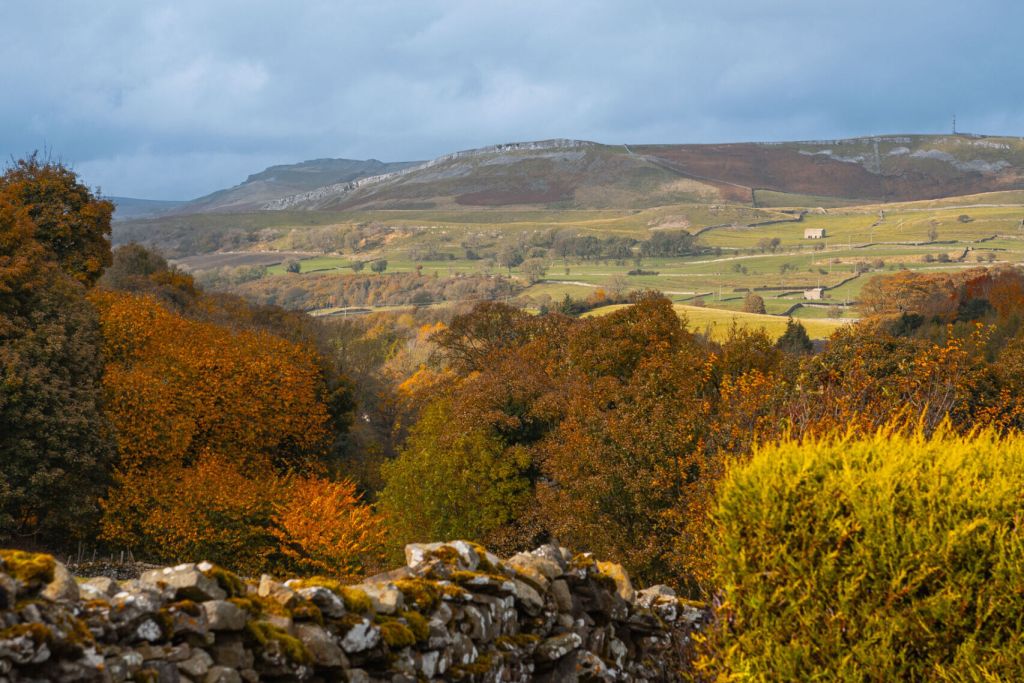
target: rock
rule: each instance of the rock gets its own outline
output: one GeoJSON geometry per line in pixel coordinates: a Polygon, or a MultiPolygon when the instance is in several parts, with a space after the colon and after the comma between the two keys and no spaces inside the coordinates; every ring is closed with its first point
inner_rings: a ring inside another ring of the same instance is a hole
{"type": "Polygon", "coordinates": [[[547,592],[550,582],[562,575],[562,569],[560,565],[551,559],[529,553],[520,553],[507,560],[505,564],[513,569],[523,579],[532,584],[541,593],[547,592]]]}
{"type": "Polygon", "coordinates": [[[346,611],[344,602],[339,596],[329,589],[320,586],[298,589],[298,594],[302,597],[316,605],[324,616],[330,618],[339,618],[345,615],[346,611]]]}
{"type": "Polygon", "coordinates": [[[535,652],[535,658],[541,662],[553,662],[565,656],[580,647],[583,641],[581,637],[575,633],[567,633],[561,635],[552,637],[545,640],[538,646],[535,652]]]}
{"type": "Polygon", "coordinates": [[[424,559],[415,571],[407,568],[378,576],[412,577],[421,600],[408,606],[395,580],[367,581],[361,586],[375,610],[366,616],[348,611],[340,594],[321,586],[302,587],[301,581],[279,583],[267,575],[257,582],[244,582],[244,593],[264,606],[257,617],[213,588],[203,572],[209,565],[185,565],[147,572],[143,580],[127,580],[120,586],[105,578],[83,584],[76,601],[54,588],[55,600],[22,601],[13,610],[14,591],[3,592],[12,579],[0,570],[0,680],[106,681],[124,683],[135,680],[201,682],[317,681],[342,680],[370,683],[414,683],[418,680],[562,681],[678,681],[673,668],[692,635],[708,619],[705,606],[680,599],[665,585],[634,592],[622,568],[581,553],[567,569],[564,550],[553,545],[501,561],[476,544],[459,541],[409,548],[424,559]],[[403,624],[417,640],[410,645],[409,634],[394,628],[386,644],[377,621],[403,624]],[[95,645],[82,646],[77,624],[84,623],[95,636],[95,645]],[[183,596],[218,592],[222,597],[189,602],[183,596]]]}
{"type": "Polygon", "coordinates": [[[415,669],[423,674],[426,678],[431,679],[445,672],[447,663],[438,650],[416,654],[416,660],[415,669]]]}
{"type": "Polygon", "coordinates": [[[236,669],[223,666],[212,666],[203,679],[204,683],[242,683],[242,679],[239,673],[236,669]]]}
{"type": "Polygon", "coordinates": [[[300,623],[295,626],[295,634],[306,646],[311,654],[316,665],[331,668],[340,668],[348,666],[348,661],[343,651],[326,630],[315,624],[300,623]]]}
{"type": "Polygon", "coordinates": [[[152,672],[150,678],[142,680],[154,680],[158,683],[179,683],[180,679],[179,673],[175,664],[167,661],[159,660],[153,660],[144,665],[143,670],[152,672]]]}
{"type": "Polygon", "coordinates": [[[199,602],[225,599],[227,596],[214,579],[208,577],[197,569],[194,564],[183,564],[172,568],[167,568],[145,572],[140,578],[141,585],[173,590],[177,599],[187,599],[199,602]]]}
{"type": "MultiPolygon", "coordinates": [[[[458,540],[445,543],[410,544],[405,547],[406,565],[411,568],[416,567],[431,557],[436,557],[448,563],[454,563],[456,569],[467,571],[475,571],[480,567],[481,556],[477,551],[475,545],[466,541],[458,540]]],[[[493,554],[488,560],[494,565],[501,561],[493,554]]]]}
{"type": "Polygon", "coordinates": [[[526,583],[518,580],[513,580],[516,588],[516,597],[517,603],[521,605],[526,613],[532,616],[536,616],[544,608],[544,602],[539,593],[526,583]]]}
{"type": "Polygon", "coordinates": [[[202,680],[214,663],[213,659],[209,654],[202,650],[195,650],[191,657],[177,664],[179,671],[187,675],[194,680],[202,680]]]}
{"type": "Polygon", "coordinates": [[[258,596],[271,599],[280,604],[286,608],[291,608],[301,602],[301,598],[296,591],[281,583],[275,581],[271,576],[264,574],[261,577],[257,592],[258,596]]]}
{"type": "Polygon", "coordinates": [[[433,650],[440,650],[448,647],[451,642],[451,637],[449,632],[444,623],[432,618],[429,623],[429,634],[427,647],[433,650]]]}
{"type": "Polygon", "coordinates": [[[625,570],[620,564],[598,561],[597,566],[598,570],[602,575],[610,577],[614,580],[617,592],[622,599],[628,603],[634,601],[635,593],[628,575],[625,570]]]}
{"type": "Polygon", "coordinates": [[[225,600],[211,600],[201,603],[204,611],[209,629],[213,631],[239,631],[244,629],[249,615],[242,609],[234,604],[225,600]]]}
{"type": "Polygon", "coordinates": [[[16,580],[0,570],[0,609],[10,609],[16,604],[17,600],[18,585],[16,580]]]}
{"type": "Polygon", "coordinates": [[[217,640],[209,651],[217,665],[233,669],[246,668],[252,666],[252,654],[246,651],[240,637],[234,634],[224,634],[218,636],[217,640]]]}
{"type": "Polygon", "coordinates": [[[85,581],[79,586],[80,590],[89,589],[93,592],[106,597],[112,597],[118,593],[121,589],[117,582],[113,579],[105,576],[100,576],[91,578],[85,581]]]}
{"type": "Polygon", "coordinates": [[[368,650],[376,646],[380,641],[380,631],[368,619],[364,618],[349,630],[342,639],[341,647],[344,652],[349,654],[361,652],[368,650]]]}
{"type": "Polygon", "coordinates": [[[567,551],[552,544],[546,544],[530,552],[529,554],[549,560],[559,566],[562,572],[565,572],[572,557],[570,552],[567,557],[567,551]]]}
{"type": "Polygon", "coordinates": [[[357,587],[364,591],[373,603],[374,610],[379,614],[391,615],[395,614],[404,607],[404,596],[394,584],[361,584],[357,587]]]}
{"type": "Polygon", "coordinates": [[[52,601],[73,601],[79,599],[79,588],[73,577],[63,564],[59,562],[55,562],[53,580],[45,586],[40,593],[40,597],[52,601]]]}
{"type": "Polygon", "coordinates": [[[573,605],[572,596],[568,585],[566,581],[561,578],[552,582],[550,592],[555,600],[559,612],[564,613],[571,613],[573,610],[573,605]]]}

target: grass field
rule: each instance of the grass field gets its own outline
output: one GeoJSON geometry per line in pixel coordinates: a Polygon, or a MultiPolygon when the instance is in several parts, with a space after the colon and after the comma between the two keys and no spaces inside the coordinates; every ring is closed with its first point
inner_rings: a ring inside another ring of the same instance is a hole
{"type": "MultiPolygon", "coordinates": [[[[719,340],[724,339],[733,324],[743,327],[765,330],[768,335],[776,339],[782,335],[787,325],[787,319],[770,315],[763,315],[676,304],[674,308],[687,322],[688,328],[692,331],[706,332],[714,339],[719,340]]],[[[826,339],[838,328],[849,323],[845,321],[828,319],[805,319],[801,321],[812,339],[826,339]]],[[[590,311],[583,316],[604,315],[623,308],[628,305],[612,305],[590,311]]]]}
{"type": "Polygon", "coordinates": [[[879,205],[843,206],[847,201],[758,191],[759,202],[806,209],[801,220],[798,212],[731,204],[675,204],[646,209],[585,210],[522,208],[466,208],[348,212],[281,212],[270,215],[220,215],[201,218],[223,231],[253,229],[262,241],[249,249],[250,257],[231,252],[192,257],[183,261],[194,269],[242,264],[266,264],[268,277],[282,276],[287,258],[298,258],[301,274],[350,274],[353,261],[368,263],[376,259],[387,259],[386,274],[417,272],[427,276],[449,277],[467,274],[510,275],[526,282],[518,267],[510,273],[491,258],[465,259],[468,240],[480,253],[494,255],[507,245],[529,245],[536,236],[555,229],[604,237],[617,235],[646,240],[660,230],[686,230],[696,234],[704,254],[680,258],[644,258],[640,264],[645,274],[631,277],[636,261],[563,260],[546,255],[547,270],[541,282],[528,286],[519,300],[530,309],[556,304],[566,296],[583,300],[602,288],[613,293],[656,289],[685,308],[693,326],[713,325],[715,335],[732,323],[764,326],[773,334],[781,333],[787,313],[804,321],[815,338],[825,338],[836,325],[857,315],[854,306],[861,288],[873,275],[893,273],[901,269],[932,271],[1024,262],[1024,191],[1001,192],[944,199],[879,205]],[[391,231],[380,247],[351,253],[298,253],[305,230],[327,230],[373,224],[387,226],[391,231]],[[741,313],[746,292],[753,288],[764,298],[768,317],[741,313]],[[805,291],[825,287],[819,306],[793,307],[805,300],[805,291]],[[803,237],[806,228],[824,228],[826,239],[812,241],[803,237]],[[422,260],[424,252],[445,255],[441,260],[422,260]]]}

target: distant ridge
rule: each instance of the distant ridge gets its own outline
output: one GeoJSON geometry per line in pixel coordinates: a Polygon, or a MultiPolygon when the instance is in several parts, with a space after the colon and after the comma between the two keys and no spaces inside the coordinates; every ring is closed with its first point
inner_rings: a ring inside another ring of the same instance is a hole
{"type": "Polygon", "coordinates": [[[787,195],[801,201],[816,197],[868,202],[908,201],[1024,188],[1024,138],[971,135],[918,135],[904,134],[829,140],[703,144],[649,144],[609,145],[584,140],[562,139],[508,143],[450,153],[425,162],[384,162],[323,159],[266,169],[233,188],[214,193],[177,208],[176,213],[239,211],[400,209],[454,208],[460,206],[536,206],[566,208],[640,208],[670,203],[734,202],[758,205],[767,200],[785,205],[787,195]]]}
{"type": "Polygon", "coordinates": [[[266,202],[282,197],[332,184],[349,182],[366,177],[399,170],[419,162],[384,162],[374,159],[365,160],[329,159],[306,160],[296,164],[273,166],[250,176],[237,186],[215,192],[188,202],[177,208],[177,213],[233,212],[259,210],[266,202]]]}

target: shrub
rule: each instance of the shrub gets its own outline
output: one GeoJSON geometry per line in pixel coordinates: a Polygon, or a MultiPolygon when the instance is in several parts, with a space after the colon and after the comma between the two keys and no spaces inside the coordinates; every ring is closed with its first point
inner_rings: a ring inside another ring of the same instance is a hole
{"type": "Polygon", "coordinates": [[[723,484],[713,517],[720,537],[715,579],[722,592],[716,623],[704,641],[699,667],[716,680],[1013,680],[1024,667],[1024,591],[1024,536],[1020,535],[1021,490],[1024,485],[1024,437],[1001,438],[989,431],[961,438],[942,428],[933,437],[897,435],[890,429],[857,441],[847,436],[787,443],[758,450],[749,463],[732,471],[723,484]]]}

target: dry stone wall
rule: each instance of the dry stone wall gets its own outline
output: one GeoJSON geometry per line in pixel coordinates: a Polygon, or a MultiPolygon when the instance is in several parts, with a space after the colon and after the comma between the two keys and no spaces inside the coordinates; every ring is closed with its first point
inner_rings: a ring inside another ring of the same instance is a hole
{"type": "Polygon", "coordinates": [[[245,580],[210,563],[188,564],[148,571],[139,578],[120,582],[102,576],[79,583],[51,556],[0,550],[0,681],[112,681],[239,683],[243,681],[333,681],[411,683],[424,680],[502,681],[672,681],[682,679],[692,632],[702,626],[707,614],[700,605],[680,599],[665,585],[635,591],[622,567],[550,545],[502,560],[475,544],[459,541],[449,543],[407,546],[407,565],[352,586],[324,578],[245,580]]]}

